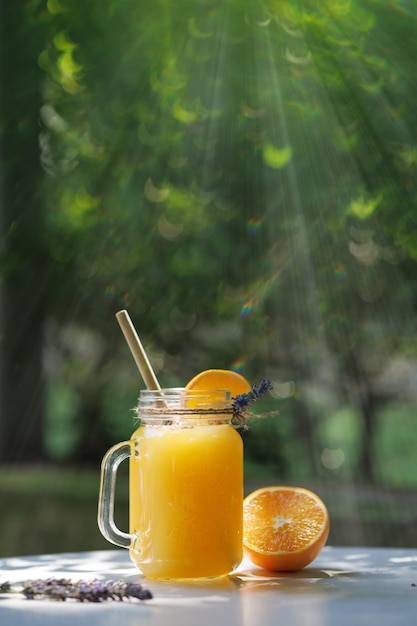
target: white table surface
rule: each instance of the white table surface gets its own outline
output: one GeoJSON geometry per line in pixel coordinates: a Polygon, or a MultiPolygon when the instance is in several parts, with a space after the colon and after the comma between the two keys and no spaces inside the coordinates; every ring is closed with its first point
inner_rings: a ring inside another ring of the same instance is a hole
{"type": "Polygon", "coordinates": [[[108,602],[102,604],[46,601],[30,601],[20,596],[0,595],[0,626],[96,626],[163,626],[348,626],[416,626],[417,619],[417,549],[341,548],[326,547],[318,558],[308,567],[297,573],[274,574],[258,569],[245,560],[234,574],[220,582],[209,584],[175,584],[146,580],[134,567],[126,550],[115,550],[8,558],[0,559],[0,581],[20,582],[31,578],[66,577],[75,580],[97,578],[105,580],[121,578],[139,582],[152,591],[154,598],[144,603],[136,601],[108,602]]]}

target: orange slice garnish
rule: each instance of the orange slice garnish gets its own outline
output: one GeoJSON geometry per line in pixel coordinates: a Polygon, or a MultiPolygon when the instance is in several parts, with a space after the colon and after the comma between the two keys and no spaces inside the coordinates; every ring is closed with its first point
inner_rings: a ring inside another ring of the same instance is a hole
{"type": "Polygon", "coordinates": [[[248,495],[244,500],[243,545],[245,554],[255,565],[273,571],[293,571],[302,569],[316,558],[327,541],[330,527],[329,515],[325,505],[319,496],[308,490],[300,487],[273,486],[259,489],[248,495]]]}
{"type": "Polygon", "coordinates": [[[197,374],[184,388],[189,391],[201,392],[202,396],[201,400],[192,400],[187,402],[188,406],[193,406],[197,405],[202,406],[215,405],[225,399],[225,394],[219,393],[221,390],[230,392],[230,400],[237,395],[249,392],[252,388],[249,382],[240,374],[232,370],[214,369],[210,369],[197,374]]]}
{"type": "Polygon", "coordinates": [[[201,390],[208,391],[229,390],[232,398],[237,395],[249,392],[252,388],[248,381],[240,374],[232,370],[214,369],[210,369],[197,374],[185,387],[186,390],[201,390]]]}

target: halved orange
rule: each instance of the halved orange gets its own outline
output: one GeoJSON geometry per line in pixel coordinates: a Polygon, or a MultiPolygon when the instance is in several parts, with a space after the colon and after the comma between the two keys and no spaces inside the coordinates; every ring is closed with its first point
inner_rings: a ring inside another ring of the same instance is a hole
{"type": "Polygon", "coordinates": [[[249,382],[240,374],[232,370],[214,369],[210,369],[197,374],[185,387],[186,390],[202,390],[207,391],[230,390],[231,394],[231,398],[239,394],[248,393],[252,388],[249,382]]]}
{"type": "Polygon", "coordinates": [[[284,486],[272,486],[259,489],[250,494],[244,499],[243,544],[245,555],[256,565],[272,571],[294,571],[302,569],[316,558],[327,541],[330,525],[328,510],[320,497],[305,488],[284,486]]]}

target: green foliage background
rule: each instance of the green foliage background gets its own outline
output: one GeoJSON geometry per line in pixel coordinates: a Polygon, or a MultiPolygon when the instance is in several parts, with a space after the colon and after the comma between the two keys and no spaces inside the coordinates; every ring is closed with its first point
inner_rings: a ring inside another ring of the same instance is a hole
{"type": "Polygon", "coordinates": [[[417,358],[415,263],[417,258],[416,195],[416,14],[411,2],[397,0],[279,0],[123,1],[75,3],[68,0],[31,1],[2,7],[2,207],[1,240],[2,365],[0,459],[5,463],[41,462],[97,466],[106,449],[134,429],[130,412],[142,385],[113,315],[118,309],[128,308],[163,385],[183,385],[200,370],[216,367],[237,369],[253,382],[270,377],[275,389],[258,410],[280,410],[280,416],[259,421],[244,435],[249,474],[329,483],[366,483],[397,487],[416,486],[414,459],[417,358]]]}

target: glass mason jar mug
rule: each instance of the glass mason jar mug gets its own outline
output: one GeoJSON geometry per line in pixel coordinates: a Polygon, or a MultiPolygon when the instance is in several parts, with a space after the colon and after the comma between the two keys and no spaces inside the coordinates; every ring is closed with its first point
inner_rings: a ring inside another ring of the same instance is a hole
{"type": "Polygon", "coordinates": [[[107,452],[102,463],[98,519],[100,531],[107,540],[119,546],[128,548],[132,559],[146,577],[186,579],[225,576],[238,566],[242,558],[243,476],[243,446],[241,438],[231,422],[232,415],[230,392],[220,391],[216,392],[192,391],[181,389],[166,389],[161,391],[141,390],[137,412],[141,423],[130,440],[116,445],[107,452]],[[129,533],[119,530],[114,521],[115,484],[118,466],[126,458],[130,458],[129,501],[130,516],[129,533]]]}

